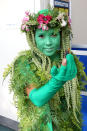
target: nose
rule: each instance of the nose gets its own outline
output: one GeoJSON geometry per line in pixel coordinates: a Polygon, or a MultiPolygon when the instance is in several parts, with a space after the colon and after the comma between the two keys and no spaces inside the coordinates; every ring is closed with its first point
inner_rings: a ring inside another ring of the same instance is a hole
{"type": "Polygon", "coordinates": [[[52,44],[51,39],[50,41],[50,37],[49,36],[46,40],[45,46],[46,45],[47,46],[51,46],[52,44]]]}

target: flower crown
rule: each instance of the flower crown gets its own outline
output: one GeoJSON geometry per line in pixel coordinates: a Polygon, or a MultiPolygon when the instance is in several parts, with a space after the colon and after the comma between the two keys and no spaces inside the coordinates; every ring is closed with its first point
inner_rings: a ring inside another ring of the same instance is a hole
{"type": "Polygon", "coordinates": [[[62,30],[67,30],[68,32],[69,33],[70,33],[71,27],[71,21],[68,15],[63,12],[59,12],[57,8],[56,10],[55,8],[53,9],[48,10],[50,9],[48,9],[42,10],[36,14],[32,14],[32,15],[27,11],[25,12],[25,16],[22,21],[21,30],[24,32],[29,32],[31,30],[35,30],[36,28],[44,30],[48,30],[50,27],[53,28],[58,31],[64,29],[62,30]]]}

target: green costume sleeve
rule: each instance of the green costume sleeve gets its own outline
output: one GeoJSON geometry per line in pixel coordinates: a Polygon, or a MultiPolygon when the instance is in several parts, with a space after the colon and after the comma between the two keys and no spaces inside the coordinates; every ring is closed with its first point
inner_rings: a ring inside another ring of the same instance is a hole
{"type": "Polygon", "coordinates": [[[52,77],[45,85],[38,89],[34,89],[30,92],[29,97],[33,104],[35,104],[35,105],[40,107],[41,106],[42,106],[49,101],[60,88],[62,88],[63,84],[68,80],[70,80],[74,78],[76,76],[77,72],[76,66],[74,60],[73,56],[70,54],[69,53],[66,57],[67,61],[67,66],[65,66],[61,65],[60,69],[59,69],[55,66],[52,67],[51,72],[52,77]]]}
{"type": "Polygon", "coordinates": [[[53,96],[62,86],[62,85],[65,83],[61,81],[57,81],[55,78],[51,78],[51,80],[46,84],[40,88],[38,89],[33,89],[30,93],[29,97],[30,99],[35,105],[40,107],[41,106],[48,102],[53,96]]]}

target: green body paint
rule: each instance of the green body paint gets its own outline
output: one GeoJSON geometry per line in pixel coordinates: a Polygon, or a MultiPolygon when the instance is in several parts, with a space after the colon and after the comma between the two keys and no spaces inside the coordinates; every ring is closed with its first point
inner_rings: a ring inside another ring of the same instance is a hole
{"type": "Polygon", "coordinates": [[[54,29],[45,30],[39,29],[37,29],[35,34],[35,38],[36,44],[38,49],[47,56],[51,56],[55,54],[57,49],[61,48],[60,47],[60,33],[59,32],[55,34],[54,33],[54,29]]]}

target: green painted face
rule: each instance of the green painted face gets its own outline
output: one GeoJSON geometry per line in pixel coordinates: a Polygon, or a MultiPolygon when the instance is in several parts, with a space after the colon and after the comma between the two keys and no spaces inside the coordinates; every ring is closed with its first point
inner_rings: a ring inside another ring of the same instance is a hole
{"type": "Polygon", "coordinates": [[[59,32],[56,34],[54,34],[54,29],[45,30],[39,29],[37,29],[35,33],[35,41],[38,49],[47,56],[51,56],[55,54],[56,50],[60,48],[60,33],[59,32]]]}

